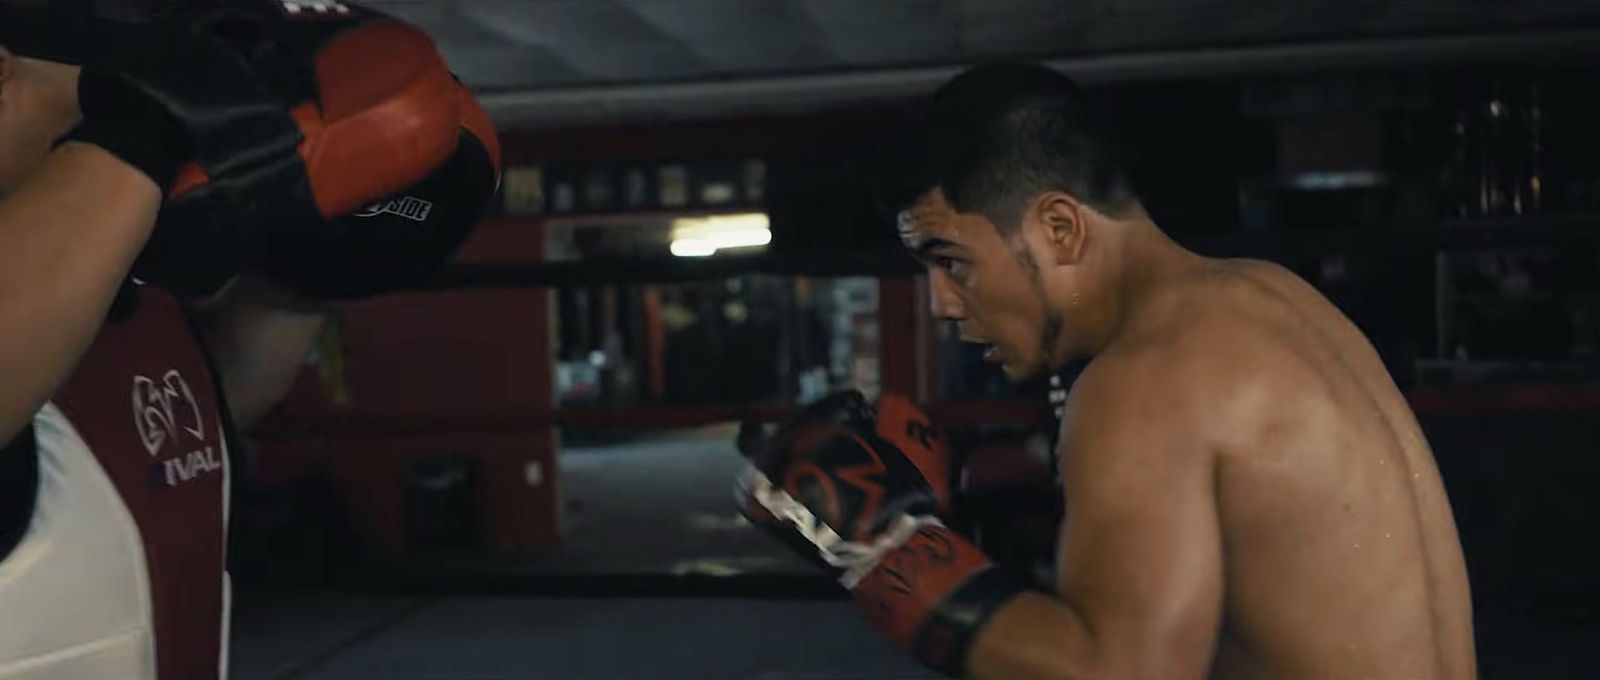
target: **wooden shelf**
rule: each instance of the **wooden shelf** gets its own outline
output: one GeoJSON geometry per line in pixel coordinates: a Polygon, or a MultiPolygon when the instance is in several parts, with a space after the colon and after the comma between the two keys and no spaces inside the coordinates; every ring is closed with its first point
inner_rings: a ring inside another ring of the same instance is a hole
{"type": "MultiPolygon", "coordinates": [[[[364,436],[376,433],[392,436],[414,436],[470,432],[527,432],[551,426],[603,427],[623,429],[676,429],[746,421],[769,423],[783,422],[799,412],[799,405],[772,402],[744,404],[678,405],[632,405],[612,406],[570,405],[548,410],[516,412],[481,413],[466,417],[426,412],[383,414],[357,412],[334,412],[293,420],[271,420],[254,436],[266,440],[364,436]]],[[[926,405],[930,416],[945,427],[1022,425],[1043,422],[1051,412],[1043,400],[1001,400],[939,402],[926,405]]]]}
{"type": "Polygon", "coordinates": [[[1547,229],[1600,229],[1600,212],[1566,212],[1533,215],[1515,216],[1449,217],[1441,219],[1441,226],[1448,229],[1515,229],[1520,230],[1532,228],[1547,229]]]}
{"type": "Polygon", "coordinates": [[[1381,230],[1347,228],[1343,229],[1285,230],[1180,236],[1175,237],[1179,242],[1203,255],[1221,257],[1250,257],[1270,259],[1284,259],[1338,255],[1378,255],[1404,253],[1423,255],[1431,254],[1436,246],[1436,234],[1419,230],[1381,230]]]}
{"type": "Polygon", "coordinates": [[[1600,244],[1600,213],[1505,218],[1445,219],[1434,228],[1365,228],[1291,229],[1174,236],[1179,242],[1205,255],[1243,257],[1313,257],[1327,255],[1431,254],[1446,251],[1541,245],[1600,244]]]}
{"type": "MultiPolygon", "coordinates": [[[[269,422],[256,436],[267,441],[369,436],[379,432],[386,436],[417,436],[473,432],[532,432],[548,426],[610,427],[624,429],[676,429],[742,421],[781,422],[799,411],[797,405],[776,403],[736,405],[632,406],[566,406],[551,410],[514,413],[478,414],[469,419],[449,418],[433,413],[394,414],[332,413],[306,420],[269,422]]],[[[1600,412],[1600,386],[1541,384],[1507,384],[1472,387],[1420,388],[1405,391],[1405,397],[1418,415],[1532,413],[1577,413],[1600,412]]],[[[995,399],[928,403],[927,410],[935,421],[946,427],[999,426],[1023,427],[1050,423],[1051,408],[1041,399],[995,399]]]]}
{"type": "MultiPolygon", "coordinates": [[[[667,283],[713,280],[750,274],[824,277],[910,275],[923,271],[907,254],[896,251],[865,252],[856,250],[833,249],[802,253],[716,256],[705,258],[610,259],[548,262],[500,262],[453,265],[420,290],[471,288],[529,288],[580,285],[667,283]]],[[[1181,243],[1204,255],[1222,257],[1249,257],[1283,260],[1337,256],[1431,256],[1445,251],[1537,245],[1600,245],[1600,214],[1586,214],[1442,221],[1437,229],[1363,229],[1287,230],[1174,236],[1181,243]]],[[[713,214],[717,211],[663,211],[657,212],[559,217],[563,221],[624,221],[713,214]]],[[[500,229],[516,229],[519,222],[559,219],[553,216],[542,218],[494,217],[500,229]]]]}
{"type": "Polygon", "coordinates": [[[1579,244],[1600,244],[1600,213],[1576,213],[1571,214],[1513,217],[1453,218],[1442,221],[1439,232],[1440,246],[1450,250],[1490,248],[1513,246],[1579,244]]]}
{"type": "Polygon", "coordinates": [[[1512,305],[1536,302],[1600,302],[1600,291],[1586,290],[1574,290],[1572,291],[1533,291],[1522,293],[1499,294],[1493,293],[1472,293],[1468,294],[1452,293],[1449,300],[1454,304],[1464,304],[1481,305],[1485,304],[1502,305],[1512,305]]]}
{"type": "Polygon", "coordinates": [[[759,205],[725,205],[727,206],[669,208],[623,211],[584,213],[548,213],[536,215],[515,215],[501,216],[500,219],[518,221],[522,220],[537,221],[549,226],[592,225],[608,225],[629,226],[634,224],[663,222],[683,218],[695,218],[722,215],[766,212],[766,207],[759,205]]]}
{"type": "Polygon", "coordinates": [[[472,288],[537,288],[542,287],[677,283],[717,280],[746,275],[833,277],[915,275],[922,271],[920,266],[907,255],[896,252],[851,252],[712,256],[701,258],[664,257],[643,259],[585,260],[524,264],[457,265],[450,267],[434,282],[421,288],[434,290],[472,288]]]}
{"type": "Polygon", "coordinates": [[[1420,414],[1465,413],[1532,413],[1593,412],[1600,411],[1600,387],[1575,385],[1507,384],[1477,387],[1423,388],[1409,390],[1406,395],[1414,410],[1420,414]]]}

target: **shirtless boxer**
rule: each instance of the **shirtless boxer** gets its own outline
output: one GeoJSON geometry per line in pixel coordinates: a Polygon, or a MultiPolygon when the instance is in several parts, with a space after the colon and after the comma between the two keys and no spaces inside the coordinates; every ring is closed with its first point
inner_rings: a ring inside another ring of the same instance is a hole
{"type": "Polygon", "coordinates": [[[822,401],[781,431],[742,480],[745,514],[837,572],[872,622],[928,664],[950,675],[1011,680],[1054,678],[1261,678],[1466,679],[1476,674],[1468,581],[1453,519],[1430,449],[1410,409],[1362,333],[1311,286],[1274,263],[1202,258],[1169,239],[1142,208],[1105,125],[1071,81],[1040,67],[1004,65],[974,68],[949,83],[933,99],[906,191],[893,207],[903,243],[927,264],[935,315],[952,322],[1012,379],[1030,378],[1084,356],[1092,359],[1071,389],[1060,434],[1058,467],[1066,503],[1054,592],[1028,591],[938,519],[949,506],[947,451],[930,424],[911,404],[889,395],[874,405],[848,394],[822,401]]]}
{"type": "Polygon", "coordinates": [[[247,426],[264,414],[289,385],[320,323],[323,302],[400,286],[447,258],[493,193],[498,165],[492,132],[423,34],[332,2],[313,12],[299,3],[258,0],[184,4],[181,12],[142,16],[132,1],[20,0],[0,6],[0,180],[0,443],[0,679],[225,678],[228,613],[226,554],[231,419],[247,426]],[[325,163],[352,148],[393,149],[329,169],[325,163]],[[258,51],[223,36],[252,36],[293,47],[258,51]],[[291,107],[312,99],[321,105],[290,116],[291,107]],[[372,111],[392,113],[401,122],[386,126],[372,111]],[[390,210],[422,201],[431,211],[390,210]],[[363,77],[337,81],[340,69],[363,77]]]}

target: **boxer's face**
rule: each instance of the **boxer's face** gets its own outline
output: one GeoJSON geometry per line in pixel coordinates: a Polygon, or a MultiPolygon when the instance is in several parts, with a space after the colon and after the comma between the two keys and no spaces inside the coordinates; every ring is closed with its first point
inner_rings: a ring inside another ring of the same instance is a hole
{"type": "Polygon", "coordinates": [[[0,195],[9,192],[26,176],[41,165],[53,146],[55,138],[51,131],[60,126],[51,124],[48,108],[39,105],[38,83],[34,82],[22,60],[0,46],[0,195]]]}
{"type": "Polygon", "coordinates": [[[928,266],[934,316],[956,323],[963,341],[986,345],[984,360],[1000,364],[1009,379],[1026,380],[1051,368],[1063,321],[1050,302],[1034,249],[1027,244],[1026,227],[1004,235],[984,216],[954,211],[941,192],[935,189],[899,216],[897,226],[902,242],[928,266]]]}

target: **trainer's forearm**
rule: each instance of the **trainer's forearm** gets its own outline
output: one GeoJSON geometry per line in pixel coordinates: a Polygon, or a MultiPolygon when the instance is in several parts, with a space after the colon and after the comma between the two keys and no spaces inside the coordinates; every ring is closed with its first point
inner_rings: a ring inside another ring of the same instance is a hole
{"type": "Polygon", "coordinates": [[[6,377],[0,393],[0,440],[10,440],[57,389],[94,338],[127,272],[148,238],[162,199],[160,190],[149,178],[97,147],[69,142],[51,154],[42,167],[0,202],[0,329],[0,374],[6,377]]]}

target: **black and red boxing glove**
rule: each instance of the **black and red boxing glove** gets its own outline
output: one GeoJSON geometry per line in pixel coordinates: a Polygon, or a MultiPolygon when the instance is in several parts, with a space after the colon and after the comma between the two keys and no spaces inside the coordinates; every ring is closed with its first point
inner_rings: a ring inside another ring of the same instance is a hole
{"type": "Polygon", "coordinates": [[[912,402],[896,395],[885,395],[870,405],[860,392],[848,391],[820,400],[783,428],[758,452],[738,483],[741,509],[747,518],[835,573],[874,626],[932,668],[952,676],[962,675],[968,648],[991,614],[1025,589],[1023,581],[996,567],[975,544],[946,527],[940,516],[949,511],[951,500],[951,462],[944,436],[912,402]]]}
{"type": "Polygon", "coordinates": [[[134,268],[134,276],[191,294],[209,294],[293,230],[324,226],[424,181],[460,151],[466,99],[429,37],[410,25],[347,3],[308,6],[276,0],[193,0],[147,7],[130,38],[87,58],[78,89],[84,123],[68,138],[104,147],[171,189],[150,241],[134,268]]]}

